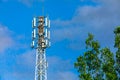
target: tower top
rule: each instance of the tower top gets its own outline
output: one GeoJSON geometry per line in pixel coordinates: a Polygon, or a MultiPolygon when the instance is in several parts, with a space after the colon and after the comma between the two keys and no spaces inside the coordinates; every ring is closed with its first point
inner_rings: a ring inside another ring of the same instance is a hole
{"type": "Polygon", "coordinates": [[[37,16],[39,17],[34,17],[32,21],[32,30],[33,28],[32,35],[32,42],[31,47],[34,48],[38,48],[39,47],[44,49],[48,47],[50,47],[50,29],[49,31],[50,27],[50,21],[48,17],[46,16],[37,16]]]}

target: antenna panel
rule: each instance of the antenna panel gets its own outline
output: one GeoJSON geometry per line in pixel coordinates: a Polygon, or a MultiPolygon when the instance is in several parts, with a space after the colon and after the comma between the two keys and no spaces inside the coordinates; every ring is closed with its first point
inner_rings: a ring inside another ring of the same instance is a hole
{"type": "Polygon", "coordinates": [[[45,32],[45,36],[47,39],[48,34],[47,36],[48,33],[46,32],[48,32],[46,27],[45,32]]]}
{"type": "Polygon", "coordinates": [[[51,45],[51,42],[48,42],[48,47],[52,46],[51,45]]]}
{"type": "Polygon", "coordinates": [[[48,40],[46,38],[45,43],[47,47],[48,45],[48,40]]]}
{"type": "Polygon", "coordinates": [[[32,31],[32,39],[34,39],[34,31],[32,31]]]}
{"type": "Polygon", "coordinates": [[[50,19],[48,22],[48,28],[50,28],[50,19]]]}
{"type": "Polygon", "coordinates": [[[50,39],[50,31],[48,31],[48,39],[50,39]]]}
{"type": "Polygon", "coordinates": [[[36,30],[34,29],[33,33],[33,37],[36,38],[36,30]]]}
{"type": "Polygon", "coordinates": [[[32,28],[34,28],[34,21],[32,19],[32,28]]]}
{"type": "Polygon", "coordinates": [[[34,16],[33,23],[34,28],[36,25],[36,18],[34,16]]]}
{"type": "Polygon", "coordinates": [[[31,46],[33,48],[35,44],[33,40],[31,46]]]}
{"type": "Polygon", "coordinates": [[[45,26],[49,25],[48,24],[48,18],[46,16],[45,21],[45,26]]]}

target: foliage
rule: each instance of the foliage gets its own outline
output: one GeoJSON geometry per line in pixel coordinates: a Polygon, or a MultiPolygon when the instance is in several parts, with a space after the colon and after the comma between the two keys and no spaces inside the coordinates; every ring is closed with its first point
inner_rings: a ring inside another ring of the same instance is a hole
{"type": "MultiPolygon", "coordinates": [[[[117,48],[116,57],[116,70],[118,74],[119,77],[120,75],[120,26],[118,27],[114,30],[115,36],[115,43],[114,47],[117,48]]],[[[120,77],[119,78],[120,80],[120,77]]]]}
{"type": "Polygon", "coordinates": [[[113,53],[111,52],[109,48],[104,48],[101,50],[101,54],[102,66],[101,64],[103,72],[104,73],[105,79],[110,80],[117,80],[117,74],[114,67],[115,64],[114,57],[113,53]]]}
{"type": "Polygon", "coordinates": [[[83,55],[84,56],[80,56],[76,59],[78,60],[74,63],[75,68],[78,70],[79,74],[79,79],[82,80],[120,80],[120,26],[119,26],[114,30],[115,36],[115,43],[114,47],[117,48],[116,54],[112,53],[110,49],[106,47],[105,48],[101,48],[99,42],[95,40],[94,41],[94,37],[93,35],[89,33],[88,36],[88,37],[85,42],[86,44],[86,50],[83,55]]]}

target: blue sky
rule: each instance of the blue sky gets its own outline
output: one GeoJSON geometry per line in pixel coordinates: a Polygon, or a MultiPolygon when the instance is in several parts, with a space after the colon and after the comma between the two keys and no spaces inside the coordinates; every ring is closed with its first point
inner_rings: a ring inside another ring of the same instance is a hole
{"type": "Polygon", "coordinates": [[[52,44],[50,48],[46,50],[46,53],[49,66],[48,69],[48,80],[78,80],[78,74],[76,70],[73,63],[75,62],[77,57],[80,55],[82,55],[85,50],[85,44],[84,42],[87,37],[88,32],[90,32],[94,34],[96,39],[100,41],[102,47],[108,46],[114,51],[113,47],[112,47],[114,43],[114,38],[113,31],[116,26],[120,25],[120,4],[119,6],[120,0],[108,0],[110,1],[104,0],[0,0],[0,80],[34,80],[35,57],[35,50],[30,49],[31,39],[31,33],[32,29],[31,24],[33,16],[45,15],[49,15],[49,16],[51,20],[51,42],[52,44]],[[44,7],[44,14],[43,11],[43,5],[44,7]]]}

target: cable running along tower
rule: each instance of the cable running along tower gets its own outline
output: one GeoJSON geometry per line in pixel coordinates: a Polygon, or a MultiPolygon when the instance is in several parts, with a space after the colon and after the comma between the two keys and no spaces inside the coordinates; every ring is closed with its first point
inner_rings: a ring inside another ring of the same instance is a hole
{"type": "Polygon", "coordinates": [[[45,54],[46,48],[50,47],[50,21],[48,17],[46,16],[37,16],[39,17],[34,17],[32,21],[32,40],[31,47],[35,49],[36,49],[36,59],[35,74],[35,80],[47,80],[47,70],[48,64],[46,58],[46,52],[45,54]]]}

